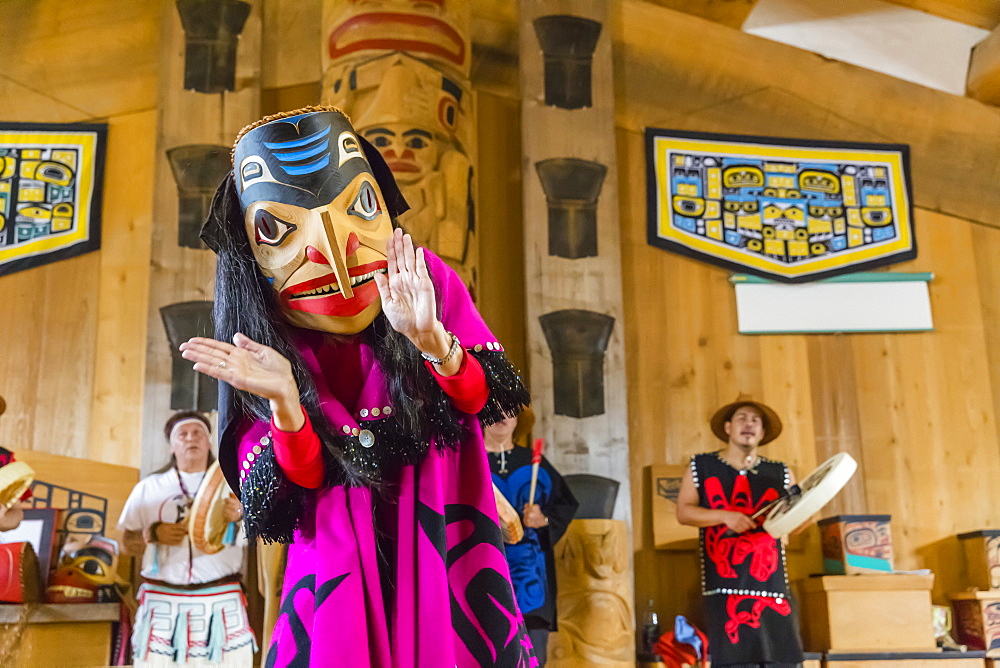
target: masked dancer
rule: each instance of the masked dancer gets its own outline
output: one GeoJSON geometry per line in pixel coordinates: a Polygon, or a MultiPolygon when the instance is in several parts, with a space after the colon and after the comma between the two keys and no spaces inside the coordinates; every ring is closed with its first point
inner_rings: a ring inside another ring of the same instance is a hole
{"type": "Polygon", "coordinates": [[[216,340],[196,338],[181,346],[196,370],[220,379],[220,461],[233,489],[240,489],[248,535],[289,544],[280,612],[266,659],[267,666],[531,666],[534,662],[505,562],[481,427],[516,413],[529,396],[473,304],[460,278],[431,252],[414,246],[394,221],[408,208],[379,153],[355,132],[345,114],[331,107],[312,107],[265,118],[241,132],[234,148],[233,174],[221,186],[202,237],[218,256],[215,310],[216,340]]]}

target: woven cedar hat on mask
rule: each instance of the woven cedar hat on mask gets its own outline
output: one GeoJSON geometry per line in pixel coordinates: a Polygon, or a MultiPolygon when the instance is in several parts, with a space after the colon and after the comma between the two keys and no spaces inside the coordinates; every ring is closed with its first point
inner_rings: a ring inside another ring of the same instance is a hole
{"type": "Polygon", "coordinates": [[[755,400],[748,394],[740,394],[735,401],[719,408],[710,419],[710,426],[713,433],[722,441],[728,443],[730,437],[726,434],[724,426],[726,422],[730,421],[737,409],[744,406],[752,406],[761,412],[764,431],[764,435],[759,444],[764,445],[776,439],[782,431],[782,423],[776,412],[767,405],[755,400]]]}

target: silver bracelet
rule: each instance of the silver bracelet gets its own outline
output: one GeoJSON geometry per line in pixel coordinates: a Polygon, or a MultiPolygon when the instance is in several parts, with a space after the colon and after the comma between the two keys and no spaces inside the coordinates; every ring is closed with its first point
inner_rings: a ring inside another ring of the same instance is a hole
{"type": "Polygon", "coordinates": [[[456,355],[461,346],[460,342],[456,335],[449,331],[445,332],[451,337],[451,345],[447,354],[443,358],[439,359],[429,355],[427,353],[421,352],[421,356],[426,360],[435,365],[445,365],[450,359],[456,355]]]}

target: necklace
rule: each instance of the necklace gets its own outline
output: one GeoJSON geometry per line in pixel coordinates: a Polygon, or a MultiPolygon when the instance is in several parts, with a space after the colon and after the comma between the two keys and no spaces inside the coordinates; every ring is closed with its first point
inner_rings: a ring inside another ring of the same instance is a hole
{"type": "Polygon", "coordinates": [[[761,458],[758,456],[751,456],[749,455],[744,458],[742,468],[734,466],[722,455],[722,453],[717,451],[716,455],[718,459],[728,466],[738,471],[742,475],[746,475],[748,471],[755,474],[757,473],[757,466],[761,463],[761,458]]]}
{"type": "MultiPolygon", "coordinates": [[[[188,490],[185,485],[179,469],[175,464],[174,468],[181,491],[185,499],[186,506],[190,509],[193,503],[194,497],[188,490]]],[[[188,581],[190,582],[193,571],[193,546],[190,540],[184,539],[187,544],[189,565],[188,570],[188,581]]],[[[207,470],[201,473],[202,475],[195,490],[196,494],[201,485],[204,481],[207,470]]],[[[187,514],[187,509],[184,513],[187,514]]]]}
{"type": "MultiPolygon", "coordinates": [[[[187,503],[193,502],[194,496],[188,490],[185,485],[178,467],[176,465],[174,468],[182,494],[183,494],[187,503]]],[[[196,494],[202,483],[207,472],[208,471],[204,471],[195,490],[195,494],[196,494]]]]}

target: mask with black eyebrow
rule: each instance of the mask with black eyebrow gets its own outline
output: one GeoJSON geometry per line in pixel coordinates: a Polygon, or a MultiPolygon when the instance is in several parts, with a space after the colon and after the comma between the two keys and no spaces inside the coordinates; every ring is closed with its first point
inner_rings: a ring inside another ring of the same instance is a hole
{"type": "Polygon", "coordinates": [[[256,201],[273,201],[311,209],[327,204],[337,197],[359,174],[366,172],[376,177],[358,138],[346,117],[334,111],[304,113],[271,121],[248,131],[237,143],[234,154],[234,176],[243,212],[256,201]]]}
{"type": "Polygon", "coordinates": [[[309,108],[277,118],[271,117],[262,124],[245,132],[234,150],[234,184],[252,253],[263,275],[270,280],[287,321],[294,326],[340,334],[354,334],[369,326],[382,307],[374,277],[387,271],[386,245],[392,234],[394,217],[406,208],[390,172],[376,149],[357,136],[347,118],[337,110],[309,108]]]}

